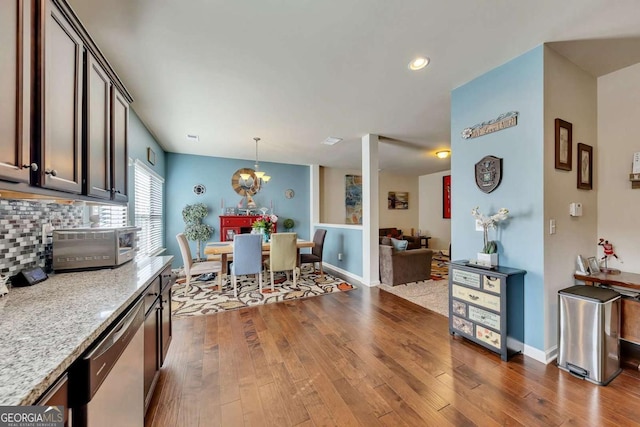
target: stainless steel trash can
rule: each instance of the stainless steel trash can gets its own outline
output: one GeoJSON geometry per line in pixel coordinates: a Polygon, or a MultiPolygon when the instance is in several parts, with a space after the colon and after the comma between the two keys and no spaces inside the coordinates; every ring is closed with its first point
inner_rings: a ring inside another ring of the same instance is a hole
{"type": "Polygon", "coordinates": [[[601,385],[606,385],[621,372],[620,363],[620,351],[619,340],[621,295],[614,290],[592,286],[586,286],[578,285],[558,291],[558,309],[559,313],[558,334],[558,356],[557,361],[558,367],[588,381],[601,385]]]}

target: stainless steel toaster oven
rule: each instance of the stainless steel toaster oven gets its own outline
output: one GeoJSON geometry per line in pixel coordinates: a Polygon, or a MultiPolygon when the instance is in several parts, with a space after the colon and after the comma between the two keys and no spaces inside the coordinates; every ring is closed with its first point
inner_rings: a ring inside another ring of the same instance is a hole
{"type": "Polygon", "coordinates": [[[69,229],[58,229],[53,231],[53,269],[57,271],[62,270],[73,270],[93,268],[116,267],[133,259],[137,250],[137,232],[141,229],[134,227],[120,227],[116,228],[91,228],[69,229]]]}

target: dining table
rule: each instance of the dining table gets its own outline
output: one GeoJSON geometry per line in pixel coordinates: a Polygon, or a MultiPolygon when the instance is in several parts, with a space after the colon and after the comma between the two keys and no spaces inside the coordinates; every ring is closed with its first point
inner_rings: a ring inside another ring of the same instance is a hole
{"type": "MultiPolygon", "coordinates": [[[[227,275],[229,256],[233,254],[233,241],[227,241],[225,242],[210,242],[205,245],[204,252],[205,255],[218,255],[221,257],[222,267],[222,275],[227,275]]],[[[300,266],[300,248],[314,248],[315,242],[301,239],[297,239],[297,259],[298,257],[297,265],[300,266]]],[[[262,242],[262,249],[263,255],[268,255],[270,248],[270,242],[262,242]]]]}

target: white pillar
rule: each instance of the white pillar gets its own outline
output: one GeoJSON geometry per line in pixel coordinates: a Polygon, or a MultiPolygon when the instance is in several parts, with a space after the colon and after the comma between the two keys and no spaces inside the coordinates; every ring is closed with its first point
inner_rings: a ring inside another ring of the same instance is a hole
{"type": "Polygon", "coordinates": [[[379,242],[378,236],[379,220],[379,202],[378,191],[379,187],[378,170],[379,159],[378,152],[379,139],[378,135],[368,134],[362,137],[362,170],[363,184],[362,188],[363,226],[362,238],[363,254],[363,281],[365,285],[371,286],[375,286],[379,284],[379,242]]]}
{"type": "Polygon", "coordinates": [[[313,240],[314,230],[314,225],[320,222],[320,166],[316,164],[310,166],[310,216],[311,214],[310,223],[310,236],[313,240]]]}

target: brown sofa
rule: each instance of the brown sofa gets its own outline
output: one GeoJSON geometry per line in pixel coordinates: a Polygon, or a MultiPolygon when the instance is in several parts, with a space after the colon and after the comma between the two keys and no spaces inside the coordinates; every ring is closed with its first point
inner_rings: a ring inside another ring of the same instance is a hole
{"type": "Polygon", "coordinates": [[[392,237],[398,239],[406,240],[409,242],[407,249],[417,249],[421,248],[421,243],[419,237],[409,236],[403,236],[402,231],[396,228],[379,228],[379,243],[382,244],[383,242],[383,237],[392,237]]]}
{"type": "Polygon", "coordinates": [[[396,251],[392,245],[381,244],[379,257],[380,277],[382,283],[387,285],[394,286],[407,283],[425,280],[431,279],[431,263],[433,254],[432,250],[424,248],[401,251],[396,251]]]}

